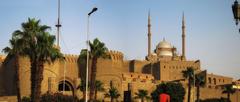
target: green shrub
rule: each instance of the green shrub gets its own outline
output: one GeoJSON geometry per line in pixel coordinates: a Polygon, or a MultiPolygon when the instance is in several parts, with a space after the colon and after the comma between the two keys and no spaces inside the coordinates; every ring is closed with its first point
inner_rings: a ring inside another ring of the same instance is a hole
{"type": "Polygon", "coordinates": [[[43,94],[41,97],[41,102],[78,102],[78,99],[77,98],[72,96],[64,95],[61,93],[56,93],[52,94],[46,93],[47,94],[43,94]]]}
{"type": "Polygon", "coordinates": [[[21,100],[23,102],[31,102],[31,98],[29,97],[24,96],[21,100]]]}
{"type": "Polygon", "coordinates": [[[169,102],[183,102],[185,94],[185,90],[182,85],[181,83],[169,82],[167,83],[162,83],[158,85],[157,84],[157,89],[152,92],[151,94],[153,101],[154,102],[159,102],[158,99],[159,99],[159,95],[165,91],[165,93],[169,94],[170,95],[170,99],[171,101],[169,102]]]}

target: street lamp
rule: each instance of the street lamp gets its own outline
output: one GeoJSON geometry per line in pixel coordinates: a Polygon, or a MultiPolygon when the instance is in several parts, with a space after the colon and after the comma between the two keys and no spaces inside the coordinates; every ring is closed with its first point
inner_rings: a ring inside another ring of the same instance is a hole
{"type": "Polygon", "coordinates": [[[95,6],[89,14],[88,12],[87,25],[87,55],[86,68],[86,76],[85,89],[86,92],[85,97],[85,102],[87,102],[88,96],[87,98],[88,94],[87,91],[88,93],[88,73],[89,65],[88,67],[89,59],[89,20],[90,16],[93,12],[97,11],[97,9],[95,6]]]}
{"type": "MultiPolygon", "coordinates": [[[[232,6],[232,10],[233,14],[236,24],[237,26],[238,24],[238,23],[240,20],[240,5],[239,5],[237,0],[235,0],[234,4],[232,6]]],[[[240,33],[240,28],[239,31],[240,33]]]]}

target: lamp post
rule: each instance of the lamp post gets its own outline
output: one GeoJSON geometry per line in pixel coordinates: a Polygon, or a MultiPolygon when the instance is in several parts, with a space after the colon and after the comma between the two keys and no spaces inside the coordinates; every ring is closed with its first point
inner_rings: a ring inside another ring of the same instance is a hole
{"type": "MultiPolygon", "coordinates": [[[[236,25],[238,25],[238,23],[240,20],[240,6],[237,0],[235,0],[234,4],[232,6],[232,10],[235,21],[236,25]]],[[[240,28],[239,31],[240,33],[240,28]]]]}
{"type": "Polygon", "coordinates": [[[88,67],[89,63],[89,20],[90,16],[93,12],[97,11],[97,9],[95,6],[89,14],[88,12],[87,25],[87,55],[86,68],[86,80],[85,84],[86,82],[85,87],[85,92],[86,90],[85,98],[85,102],[87,102],[88,98],[88,92],[87,94],[88,90],[88,73],[89,65],[88,67]]]}
{"type": "Polygon", "coordinates": [[[195,102],[195,71],[193,71],[193,86],[194,84],[193,93],[193,101],[191,102],[195,102]]]}

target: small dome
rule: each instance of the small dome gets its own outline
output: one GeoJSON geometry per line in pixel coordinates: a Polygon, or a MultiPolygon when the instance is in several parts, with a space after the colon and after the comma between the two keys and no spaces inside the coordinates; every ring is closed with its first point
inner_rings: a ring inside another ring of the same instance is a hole
{"type": "Polygon", "coordinates": [[[163,41],[160,42],[157,46],[157,48],[172,48],[172,45],[166,41],[165,40],[164,38],[163,41]]]}

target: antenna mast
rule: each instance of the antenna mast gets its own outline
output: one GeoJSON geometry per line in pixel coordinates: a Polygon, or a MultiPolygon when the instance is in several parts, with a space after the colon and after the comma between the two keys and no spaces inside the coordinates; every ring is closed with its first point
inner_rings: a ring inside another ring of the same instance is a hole
{"type": "Polygon", "coordinates": [[[59,38],[60,28],[62,25],[60,23],[60,0],[58,0],[58,20],[56,25],[55,25],[57,28],[57,45],[59,48],[59,38]]]}

